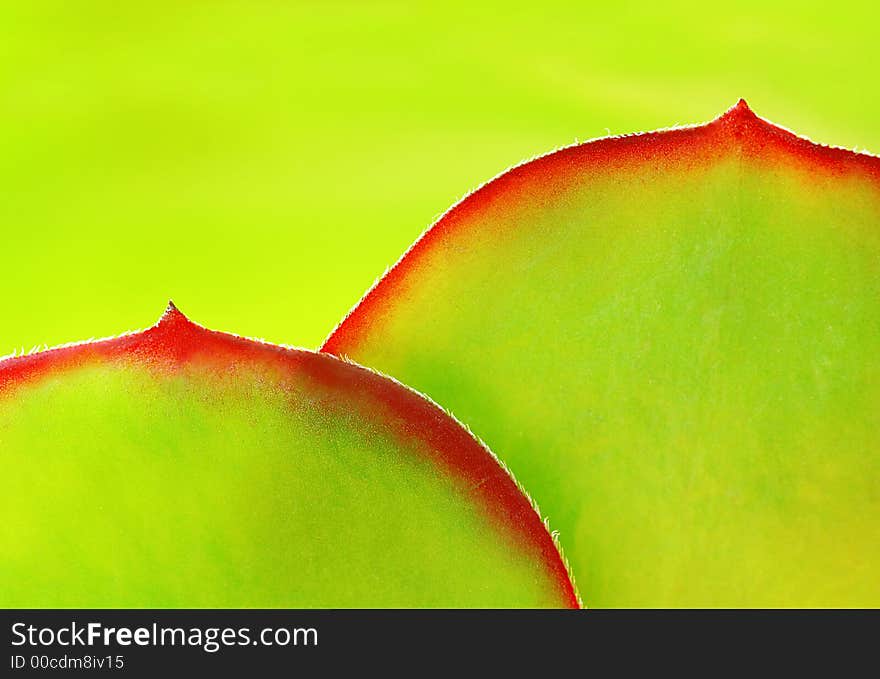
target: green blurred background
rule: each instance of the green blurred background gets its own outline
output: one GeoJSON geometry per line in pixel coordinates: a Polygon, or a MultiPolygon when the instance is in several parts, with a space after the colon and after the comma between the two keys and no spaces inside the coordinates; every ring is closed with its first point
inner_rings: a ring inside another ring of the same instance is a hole
{"type": "Polygon", "coordinates": [[[526,157],[591,137],[707,120],[745,96],[758,113],[821,142],[880,151],[880,89],[876,84],[880,52],[877,29],[880,12],[874,3],[738,2],[489,3],[329,2],[19,2],[0,4],[0,211],[3,299],[0,321],[0,353],[114,333],[153,324],[170,297],[193,319],[211,327],[314,348],[362,293],[435,217],[473,187],[526,157]]]}

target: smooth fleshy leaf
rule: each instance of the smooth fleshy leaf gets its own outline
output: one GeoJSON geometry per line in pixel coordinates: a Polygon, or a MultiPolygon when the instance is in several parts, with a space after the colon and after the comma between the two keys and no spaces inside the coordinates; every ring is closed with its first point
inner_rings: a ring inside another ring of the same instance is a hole
{"type": "Polygon", "coordinates": [[[743,101],[710,124],[596,141],[558,151],[507,171],[472,194],[444,215],[341,323],[322,348],[394,375],[452,410],[507,463],[557,528],[585,601],[595,606],[880,606],[880,231],[880,158],[811,143],[756,116],[743,101]]]}
{"type": "Polygon", "coordinates": [[[207,330],[190,322],[172,306],[157,325],[140,333],[0,361],[0,553],[0,607],[256,607],[571,606],[577,603],[566,569],[543,522],[497,460],[457,422],[425,398],[376,373],[326,355],[265,344],[207,330]]]}

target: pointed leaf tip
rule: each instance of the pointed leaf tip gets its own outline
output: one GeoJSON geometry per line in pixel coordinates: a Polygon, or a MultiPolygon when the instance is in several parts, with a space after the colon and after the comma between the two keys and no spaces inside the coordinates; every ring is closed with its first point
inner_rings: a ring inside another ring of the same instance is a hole
{"type": "Polygon", "coordinates": [[[735,105],[723,114],[722,119],[727,120],[739,121],[756,119],[757,117],[747,102],[744,98],[740,98],[735,105]]]}
{"type": "Polygon", "coordinates": [[[159,320],[159,325],[167,324],[173,322],[179,322],[181,321],[188,322],[187,318],[177,307],[172,300],[169,300],[165,310],[159,320]]]}

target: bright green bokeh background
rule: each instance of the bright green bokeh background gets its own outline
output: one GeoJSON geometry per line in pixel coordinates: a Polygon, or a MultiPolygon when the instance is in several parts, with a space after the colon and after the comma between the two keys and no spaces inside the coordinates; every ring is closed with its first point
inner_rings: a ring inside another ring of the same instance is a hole
{"type": "Polygon", "coordinates": [[[880,47],[876,33],[880,12],[874,3],[549,2],[519,6],[508,3],[436,3],[214,2],[17,2],[0,5],[0,226],[2,230],[0,352],[115,333],[151,324],[171,296],[195,319],[210,326],[303,346],[316,346],[369,285],[436,215],[474,186],[521,159],[579,139],[709,119],[744,95],[759,113],[823,142],[880,150],[880,89],[875,86],[880,47]]]}

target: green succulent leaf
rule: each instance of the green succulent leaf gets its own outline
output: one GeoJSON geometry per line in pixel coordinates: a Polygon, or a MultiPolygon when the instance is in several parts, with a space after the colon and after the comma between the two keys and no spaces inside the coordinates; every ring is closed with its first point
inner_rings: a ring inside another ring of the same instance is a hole
{"type": "Polygon", "coordinates": [[[880,250],[880,158],[811,143],[758,117],[742,102],[707,125],[595,141],[565,149],[512,169],[488,183],[447,212],[367,295],[326,341],[323,351],[348,357],[393,375],[451,409],[497,452],[547,513],[559,535],[588,606],[880,606],[880,250]]]}
{"type": "Polygon", "coordinates": [[[572,584],[551,536],[525,495],[487,449],[435,404],[390,379],[331,356],[279,347],[206,330],[190,322],[172,306],[157,325],[140,333],[0,361],[0,607],[548,607],[577,605],[572,584]]]}

